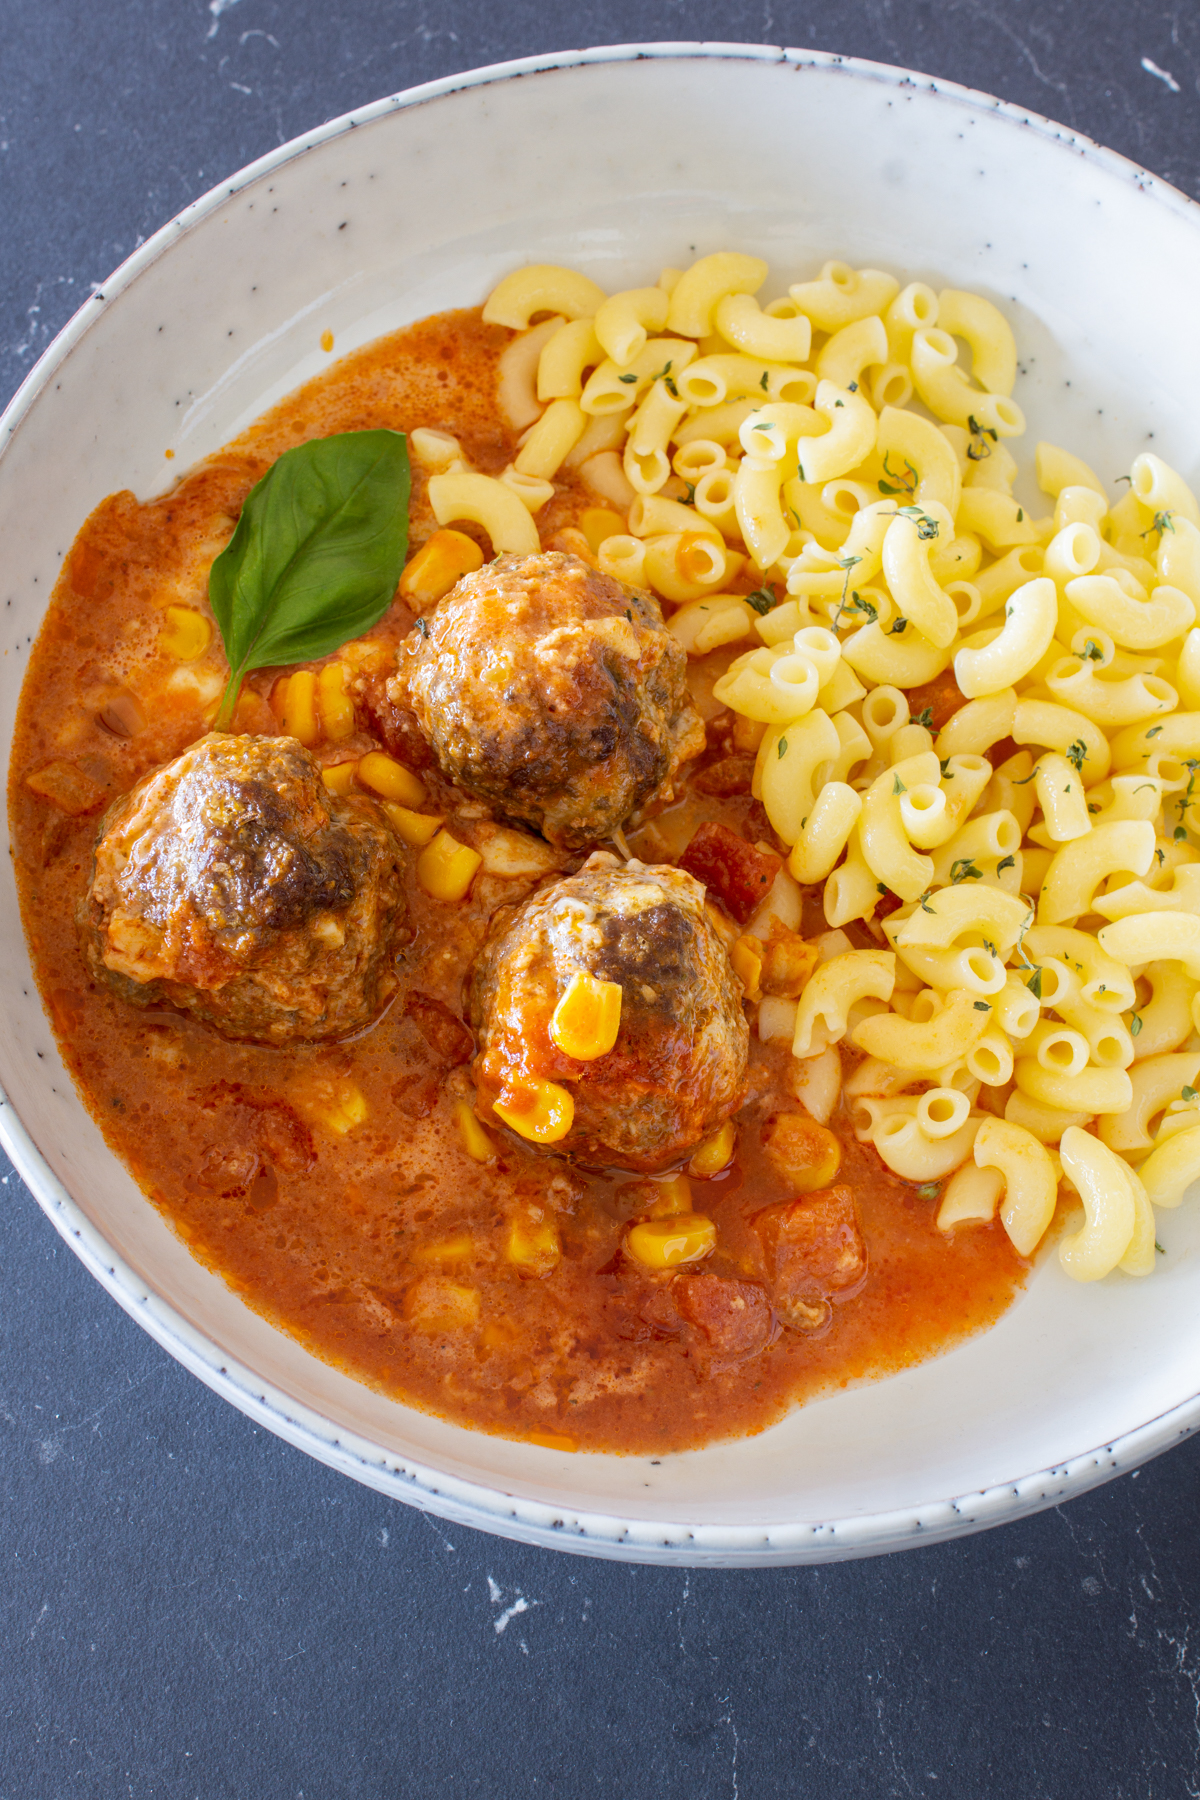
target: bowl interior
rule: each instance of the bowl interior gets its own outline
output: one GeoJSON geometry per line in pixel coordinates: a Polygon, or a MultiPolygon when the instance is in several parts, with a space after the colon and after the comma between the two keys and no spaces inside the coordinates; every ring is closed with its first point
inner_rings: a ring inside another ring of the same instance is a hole
{"type": "MultiPolygon", "coordinates": [[[[320,335],[333,331],[336,355],[436,309],[477,303],[501,274],[523,261],[566,261],[611,288],[654,281],[660,268],[727,245],[766,256],[776,293],[831,256],[992,295],[1012,317],[1022,358],[1016,395],[1031,424],[1016,453],[1028,468],[1040,436],[1066,444],[1111,481],[1148,445],[1195,478],[1194,396],[1200,385],[1194,294],[1200,291],[1200,232],[1186,202],[1122,165],[978,98],[823,59],[740,53],[633,57],[611,54],[382,106],[227,188],[140,252],[14,409],[20,418],[0,461],[5,656],[0,669],[0,739],[7,747],[26,656],[63,557],[88,510],[115,488],[153,493],[328,361],[320,335]]],[[[9,866],[0,876],[0,927],[9,950],[0,969],[0,1079],[23,1126],[8,1125],[34,1187],[105,1283],[204,1378],[317,1455],[363,1459],[354,1472],[480,1524],[532,1536],[582,1512],[603,1518],[590,1545],[672,1557],[830,1554],[793,1536],[812,1521],[837,1520],[860,1549],[900,1540],[911,1525],[871,1523],[1068,1462],[1189,1402],[1200,1365],[1200,1218],[1186,1209],[1160,1219],[1166,1254],[1151,1280],[1073,1286],[1049,1258],[998,1328],[920,1369],[807,1406],[761,1437],[661,1460],[567,1455],[466,1432],[387,1401],[338,1374],[269,1327],[193,1261],[107,1149],[64,1072],[30,974],[9,866]]]]}

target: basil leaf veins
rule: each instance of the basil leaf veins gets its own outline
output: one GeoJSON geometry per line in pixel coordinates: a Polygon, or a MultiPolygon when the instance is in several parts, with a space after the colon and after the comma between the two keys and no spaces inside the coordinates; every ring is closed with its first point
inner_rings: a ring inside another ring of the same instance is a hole
{"type": "Polygon", "coordinates": [[[254,669],[308,661],[325,655],[378,622],[394,597],[407,550],[410,473],[406,439],[402,433],[381,429],[337,434],[312,440],[283,453],[248,495],[232,540],[211,565],[209,599],[220,629],[231,674],[213,728],[229,729],[244,676],[254,669]]]}

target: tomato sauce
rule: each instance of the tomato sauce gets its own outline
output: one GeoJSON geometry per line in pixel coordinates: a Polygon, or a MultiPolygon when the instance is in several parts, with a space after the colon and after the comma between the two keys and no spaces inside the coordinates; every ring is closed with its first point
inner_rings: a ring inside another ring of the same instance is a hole
{"type": "MultiPolygon", "coordinates": [[[[769,1343],[741,1361],[715,1353],[696,1316],[672,1297],[677,1277],[651,1275],[622,1252],[627,1221],[646,1206],[646,1182],[580,1171],[505,1134],[487,1167],[468,1157],[453,1108],[472,1094],[461,1015],[463,978],[495,906],[529,894],[535,883],[480,873],[466,901],[443,905],[421,892],[406,856],[409,939],[400,956],[401,989],[382,1017],[353,1042],[285,1049],[231,1043],[175,1012],[136,1009],[87,977],[76,921],[103,806],[206,732],[226,677],[218,636],[200,657],[182,664],[163,649],[172,605],[206,610],[207,568],[231,535],[244,496],[283,450],[317,435],[373,427],[451,431],[476,469],[498,474],[515,450],[495,403],[496,361],[510,334],[461,311],[426,321],[337,362],[160,498],[142,504],[126,491],[107,498],[83,525],[59,580],[24,683],[12,760],[10,815],[23,915],[41,991],[69,1069],[108,1142],[195,1255],[259,1312],[322,1358],[388,1395],[468,1426],[568,1448],[658,1454],[762,1430],[798,1402],[910,1366],[995,1323],[1028,1271],[998,1224],[937,1232],[937,1198],[892,1175],[838,1113],[834,1118],[869,1260],[865,1281],[816,1333],[773,1326],[769,1343]],[[562,1257],[548,1273],[522,1271],[505,1252],[514,1220],[532,1228],[549,1218],[558,1226],[562,1257]]],[[[771,1115],[799,1109],[788,1088],[790,1053],[756,1038],[734,1162],[719,1178],[692,1181],[692,1206],[717,1224],[717,1247],[703,1271],[745,1283],[760,1278],[762,1250],[752,1215],[790,1193],[762,1147],[771,1115]]],[[[712,743],[681,802],[645,829],[655,855],[676,856],[704,820],[769,837],[764,818],[726,773],[736,760],[708,703],[712,743]]],[[[544,545],[598,500],[568,478],[537,518],[544,545]]],[[[237,730],[278,732],[269,700],[278,670],[251,676],[238,709],[237,730]]],[[[425,767],[432,806],[467,840],[483,811],[425,767]]],[[[365,641],[382,667],[413,617],[399,600],[365,641]]],[[[381,747],[375,720],[362,711],[351,743],[315,749],[324,761],[381,747]]],[[[422,473],[414,467],[411,549],[434,530],[422,473]]],[[[698,699],[706,692],[705,663],[695,665],[698,699]]]]}

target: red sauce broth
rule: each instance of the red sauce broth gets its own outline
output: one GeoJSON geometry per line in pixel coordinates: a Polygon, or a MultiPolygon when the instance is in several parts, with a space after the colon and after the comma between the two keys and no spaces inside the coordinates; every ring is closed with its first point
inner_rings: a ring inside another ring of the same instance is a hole
{"type": "MultiPolygon", "coordinates": [[[[411,939],[400,955],[401,992],[371,1030],[340,1046],[279,1049],[233,1044],[183,1017],[131,1007],[87,977],[75,915],[88,883],[100,808],[204,733],[225,675],[219,640],[183,676],[158,645],[167,603],[206,608],[207,567],[230,535],[246,493],[284,449],[315,436],[370,427],[433,427],[456,434],[474,467],[497,474],[515,447],[495,408],[495,361],[511,335],[461,311],[432,318],[337,362],[157,500],[114,493],[87,519],[69,555],[30,660],[15,735],[9,802],[20,900],[39,985],[67,1065],[108,1143],[194,1254],[260,1313],[320,1357],[383,1393],[473,1428],[574,1448],[655,1455],[763,1430],[797,1403],[911,1366],[992,1325],[1010,1304],[1029,1270],[997,1223],[938,1233],[935,1201],[890,1173],[839,1113],[834,1120],[870,1261],[865,1283],[815,1335],[779,1328],[768,1347],[736,1367],[722,1367],[670,1301],[671,1276],[651,1277],[621,1251],[625,1225],[639,1198],[631,1177],[583,1173],[506,1135],[490,1168],[468,1159],[453,1114],[454,1099],[471,1096],[469,1077],[428,1043],[404,1003],[414,990],[461,1014],[463,976],[494,908],[534,887],[481,874],[465,903],[437,904],[406,874],[411,939]],[[523,1275],[504,1255],[510,1224],[554,1215],[563,1257],[548,1276],[523,1275]],[[95,809],[72,817],[28,789],[26,775],[63,759],[95,786],[95,809]],[[475,1293],[477,1317],[453,1328],[415,1329],[412,1298],[433,1283],[475,1293]],[[321,1121],[348,1081],[366,1100],[366,1119],[343,1135],[321,1121]]],[[[693,1206],[717,1223],[717,1247],[705,1270],[746,1280],[762,1273],[752,1213],[789,1193],[762,1150],[762,1128],[774,1112],[799,1110],[787,1091],[788,1051],[752,1039],[751,1100],[739,1117],[736,1162],[720,1179],[692,1182],[693,1206]]],[[[769,839],[765,819],[745,794],[719,799],[694,789],[654,826],[660,851],[708,818],[769,839]]],[[[599,500],[568,478],[537,520],[545,544],[599,500]]],[[[250,678],[235,727],[277,732],[268,701],[278,670],[250,678]]],[[[427,768],[430,804],[469,835],[472,807],[427,768]]],[[[370,636],[384,657],[414,621],[399,600],[370,636]]],[[[421,471],[414,467],[412,549],[434,529],[421,471]]],[[[329,761],[380,746],[362,714],[353,740],[314,752],[329,761]]],[[[706,762],[729,752],[716,719],[706,762]]]]}

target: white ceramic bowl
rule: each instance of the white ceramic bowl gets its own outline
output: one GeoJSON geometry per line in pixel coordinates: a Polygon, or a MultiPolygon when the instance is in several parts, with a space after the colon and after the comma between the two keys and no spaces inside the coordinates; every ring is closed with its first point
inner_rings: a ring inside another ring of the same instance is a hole
{"type": "MultiPolygon", "coordinates": [[[[781,277],[796,279],[830,255],[992,293],[1013,317],[1023,358],[1017,394],[1031,421],[1024,451],[1048,434],[1114,477],[1147,442],[1195,479],[1194,403],[1200,388],[1200,208],[1111,153],[996,101],[904,72],[804,52],[671,44],[562,55],[458,76],[378,103],[278,150],[196,203],[144,245],[84,307],[34,369],[0,427],[0,535],[5,559],[0,739],[7,747],[27,652],[68,545],[89,509],[115,488],[152,493],[326,363],[318,339],[332,329],[340,353],[428,313],[481,300],[499,275],[525,259],[575,263],[615,289],[724,245],[762,253],[781,277]]],[[[661,1460],[565,1454],[464,1431],[383,1399],[315,1360],[198,1266],[112,1156],[65,1074],[31,979],[9,863],[0,875],[0,1078],[6,1091],[0,1135],[59,1232],[121,1305],[204,1382],[282,1437],[378,1490],[468,1524],[562,1549],[648,1561],[723,1565],[830,1560],[946,1538],[1049,1505],[1142,1461],[1193,1429],[1200,1411],[1200,1219],[1194,1210],[1160,1217],[1167,1254],[1150,1280],[1072,1286],[1050,1258],[997,1329],[909,1373],[808,1406],[760,1437],[661,1460]]]]}

